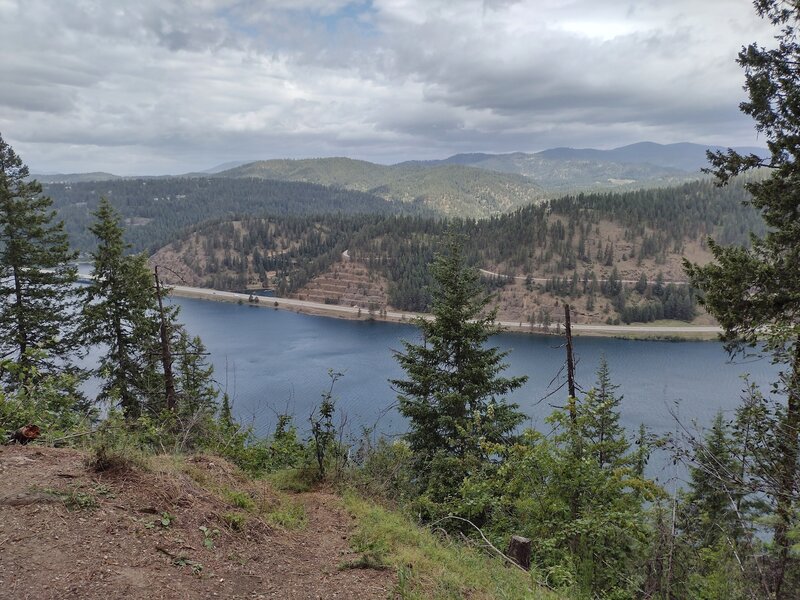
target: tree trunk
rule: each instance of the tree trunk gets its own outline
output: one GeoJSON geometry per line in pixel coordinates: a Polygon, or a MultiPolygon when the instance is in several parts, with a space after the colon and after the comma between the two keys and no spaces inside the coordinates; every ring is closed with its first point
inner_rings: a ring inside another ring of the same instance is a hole
{"type": "Polygon", "coordinates": [[[530,570],[531,556],[531,539],[516,535],[511,538],[507,552],[508,557],[520,566],[526,570],[530,570]]]}

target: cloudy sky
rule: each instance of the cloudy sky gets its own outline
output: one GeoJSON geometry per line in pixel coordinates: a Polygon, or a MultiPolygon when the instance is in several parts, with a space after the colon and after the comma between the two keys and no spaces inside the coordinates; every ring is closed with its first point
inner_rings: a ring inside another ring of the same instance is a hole
{"type": "Polygon", "coordinates": [[[205,169],[227,161],[263,158],[345,156],[386,163],[413,158],[441,158],[457,152],[535,151],[556,146],[609,148],[642,140],[748,146],[758,143],[750,120],[738,113],[744,75],[734,61],[740,46],[755,41],[769,44],[773,32],[758,18],[748,0],[201,0],[0,0],[0,134],[35,172],[79,172],[103,170],[121,174],[163,174],[205,169]]]}

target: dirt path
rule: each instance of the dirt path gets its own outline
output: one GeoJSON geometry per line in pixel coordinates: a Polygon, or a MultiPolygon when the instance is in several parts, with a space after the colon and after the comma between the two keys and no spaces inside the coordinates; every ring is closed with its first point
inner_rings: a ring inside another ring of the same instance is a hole
{"type": "MultiPolygon", "coordinates": [[[[84,464],[85,454],[74,450],[30,447],[0,447],[0,597],[17,599],[98,599],[291,598],[334,598],[351,599],[386,598],[394,584],[392,572],[360,569],[340,569],[342,564],[357,558],[349,548],[350,520],[331,493],[315,492],[292,496],[292,501],[302,503],[308,521],[302,530],[286,531],[257,520],[239,532],[225,525],[232,508],[185,475],[133,470],[112,476],[91,471],[84,464]],[[201,527],[208,527],[212,540],[209,548],[201,527]]],[[[230,477],[224,467],[209,460],[191,464],[201,478],[230,477]]]]}

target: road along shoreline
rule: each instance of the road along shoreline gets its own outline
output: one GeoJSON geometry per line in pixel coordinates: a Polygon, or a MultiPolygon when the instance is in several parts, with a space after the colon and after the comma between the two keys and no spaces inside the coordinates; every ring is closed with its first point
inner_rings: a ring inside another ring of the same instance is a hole
{"type": "MultiPolygon", "coordinates": [[[[431,318],[428,314],[400,311],[371,312],[357,307],[318,303],[296,299],[255,296],[249,294],[178,285],[170,287],[172,295],[180,297],[225,302],[241,303],[256,307],[288,310],[306,314],[355,320],[375,320],[391,322],[411,322],[417,318],[431,318]],[[250,298],[257,298],[258,302],[252,302],[250,298]]],[[[613,337],[632,339],[715,340],[721,331],[720,327],[681,324],[653,325],[618,325],[573,323],[572,327],[574,335],[613,337]]],[[[499,325],[511,332],[545,335],[558,335],[562,333],[561,325],[550,325],[547,329],[541,324],[520,322],[498,321],[499,325]]]]}

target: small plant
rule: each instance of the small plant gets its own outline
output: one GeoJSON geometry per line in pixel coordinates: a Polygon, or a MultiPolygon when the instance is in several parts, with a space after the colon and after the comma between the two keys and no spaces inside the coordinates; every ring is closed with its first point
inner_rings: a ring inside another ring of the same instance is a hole
{"type": "Polygon", "coordinates": [[[252,498],[245,492],[234,490],[226,490],[225,495],[229,502],[235,507],[247,510],[253,510],[256,506],[252,498]]]}
{"type": "Polygon", "coordinates": [[[246,525],[247,520],[246,516],[240,513],[230,512],[222,515],[222,519],[229,528],[235,531],[243,531],[246,525]]]}
{"type": "Polygon", "coordinates": [[[72,511],[83,510],[92,510],[98,507],[97,499],[90,493],[81,490],[77,488],[73,488],[68,490],[48,489],[42,490],[47,494],[54,496],[60,500],[68,510],[72,511]]]}
{"type": "Polygon", "coordinates": [[[266,516],[269,522],[280,527],[287,529],[301,529],[306,526],[307,518],[303,505],[283,497],[276,507],[268,511],[266,516]]]}
{"type": "Polygon", "coordinates": [[[199,529],[203,534],[203,545],[206,549],[211,550],[215,548],[214,541],[214,537],[219,534],[219,529],[211,529],[204,525],[199,527],[199,529]]]}
{"type": "Polygon", "coordinates": [[[170,527],[176,519],[176,517],[168,512],[162,512],[159,519],[158,524],[165,529],[170,527]]]}

